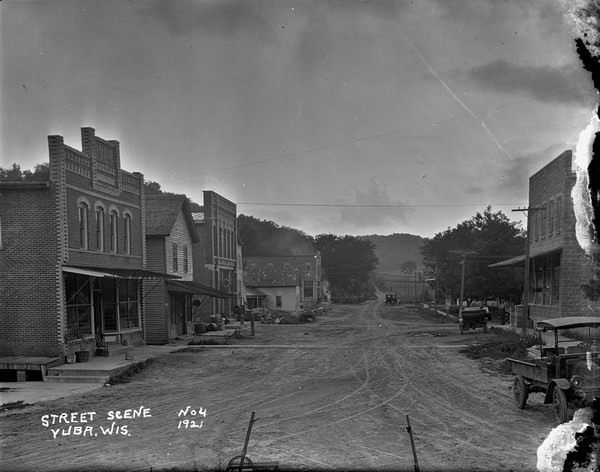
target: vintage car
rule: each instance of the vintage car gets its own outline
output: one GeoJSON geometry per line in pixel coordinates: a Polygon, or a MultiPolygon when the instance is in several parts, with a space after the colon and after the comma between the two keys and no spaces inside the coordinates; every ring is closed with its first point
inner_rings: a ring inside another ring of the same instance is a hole
{"type": "Polygon", "coordinates": [[[460,333],[462,334],[470,329],[483,328],[483,331],[487,333],[488,329],[489,313],[485,308],[473,307],[463,308],[459,313],[459,325],[460,333]]]}
{"type": "Polygon", "coordinates": [[[396,293],[386,293],[385,296],[385,305],[396,305],[398,302],[398,297],[396,293]]]}
{"type": "Polygon", "coordinates": [[[518,408],[524,409],[529,393],[536,392],[544,393],[544,404],[553,404],[557,421],[561,423],[568,422],[570,415],[569,410],[591,405],[595,397],[600,397],[600,350],[597,337],[600,324],[600,317],[592,317],[579,316],[552,319],[538,322],[535,327],[540,337],[539,354],[527,361],[508,359],[514,376],[513,387],[514,402],[518,408]],[[563,338],[558,333],[582,328],[587,330],[586,340],[579,342],[563,338]],[[541,338],[543,332],[553,332],[554,341],[552,346],[544,345],[541,338]]]}

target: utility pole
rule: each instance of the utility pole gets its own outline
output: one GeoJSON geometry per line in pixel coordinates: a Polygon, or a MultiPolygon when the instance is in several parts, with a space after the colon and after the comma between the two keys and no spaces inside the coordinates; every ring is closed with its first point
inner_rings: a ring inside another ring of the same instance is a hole
{"type": "Polygon", "coordinates": [[[438,266],[436,262],[434,272],[434,285],[435,283],[434,292],[434,306],[435,312],[437,315],[437,293],[438,287],[437,270],[438,266]]]}
{"type": "Polygon", "coordinates": [[[459,317],[462,313],[463,308],[464,288],[465,269],[466,261],[466,256],[472,254],[477,254],[477,251],[461,250],[452,250],[448,252],[455,254],[460,254],[462,257],[462,261],[458,264],[462,265],[461,278],[460,294],[459,301],[459,317]]]}
{"type": "Polygon", "coordinates": [[[417,294],[417,274],[416,270],[413,271],[414,279],[414,296],[415,304],[418,303],[417,294]]]}
{"type": "Polygon", "coordinates": [[[530,249],[531,237],[530,233],[531,223],[531,214],[542,209],[541,208],[535,207],[529,207],[527,208],[519,208],[511,210],[513,211],[522,211],[527,217],[526,242],[525,264],[524,279],[523,302],[521,335],[524,339],[527,335],[527,323],[529,312],[529,284],[530,262],[530,249]]]}

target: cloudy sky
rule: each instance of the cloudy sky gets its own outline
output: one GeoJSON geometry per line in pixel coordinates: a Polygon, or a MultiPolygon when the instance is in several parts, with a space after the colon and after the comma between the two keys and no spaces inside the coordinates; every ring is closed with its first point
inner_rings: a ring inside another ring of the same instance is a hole
{"type": "Polygon", "coordinates": [[[598,99],[588,72],[583,70],[575,50],[573,25],[560,0],[317,0],[52,0],[5,0],[0,3],[0,106],[1,118],[0,167],[17,162],[25,169],[48,160],[47,135],[63,135],[67,144],[81,150],[80,127],[93,127],[103,139],[120,141],[122,168],[140,172],[167,191],[182,193],[201,204],[203,190],[212,190],[237,203],[239,212],[302,230],[309,234],[331,233],[342,235],[409,233],[430,237],[469,218],[489,205],[517,221],[524,215],[510,210],[527,204],[527,178],[566,149],[574,150],[579,134],[589,122],[598,99]]]}

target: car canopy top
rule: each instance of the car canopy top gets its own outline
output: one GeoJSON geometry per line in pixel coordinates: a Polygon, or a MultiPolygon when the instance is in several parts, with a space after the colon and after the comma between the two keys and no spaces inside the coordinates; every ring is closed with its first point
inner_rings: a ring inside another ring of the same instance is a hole
{"type": "Polygon", "coordinates": [[[584,327],[600,327],[600,317],[590,316],[579,316],[575,317],[568,317],[558,318],[537,322],[536,329],[542,331],[564,329],[572,329],[584,327]]]}

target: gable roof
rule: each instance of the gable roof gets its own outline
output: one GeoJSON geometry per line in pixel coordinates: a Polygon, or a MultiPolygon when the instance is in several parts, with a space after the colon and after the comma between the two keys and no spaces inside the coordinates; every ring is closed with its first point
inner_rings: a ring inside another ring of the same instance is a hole
{"type": "Polygon", "coordinates": [[[244,280],[248,286],[257,287],[277,286],[281,287],[286,286],[298,286],[300,282],[300,272],[298,268],[290,264],[283,258],[249,258],[244,261],[244,280]]]}
{"type": "Polygon", "coordinates": [[[192,242],[197,243],[199,239],[194,226],[188,199],[185,195],[150,195],[145,197],[146,211],[145,209],[146,225],[146,236],[169,236],[172,230],[180,211],[182,211],[192,242]]]}

